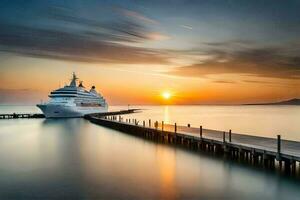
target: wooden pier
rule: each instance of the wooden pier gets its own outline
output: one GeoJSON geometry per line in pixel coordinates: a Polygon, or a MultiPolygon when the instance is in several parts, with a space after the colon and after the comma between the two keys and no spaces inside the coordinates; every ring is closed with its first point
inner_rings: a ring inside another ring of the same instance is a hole
{"type": "Polygon", "coordinates": [[[189,123],[187,126],[182,126],[166,124],[163,122],[160,123],[149,120],[140,122],[135,119],[125,119],[121,116],[112,116],[99,117],[95,116],[86,116],[87,119],[94,123],[130,134],[149,139],[159,141],[170,144],[179,145],[190,149],[210,152],[217,155],[223,155],[232,159],[246,162],[252,165],[260,166],[264,168],[273,169],[290,174],[300,174],[300,142],[282,140],[279,134],[276,139],[272,138],[261,137],[234,133],[230,130],[226,131],[220,131],[205,129],[201,125],[199,128],[191,127],[189,123]]]}
{"type": "MultiPolygon", "coordinates": [[[[29,118],[45,118],[44,114],[36,113],[25,114],[23,113],[14,113],[10,114],[0,114],[0,119],[15,119],[24,118],[22,119],[29,118]]],[[[129,109],[127,110],[113,111],[101,113],[96,113],[90,114],[87,116],[100,117],[109,116],[120,115],[129,114],[133,113],[138,112],[141,110],[139,109],[129,109]]]]}
{"type": "Polygon", "coordinates": [[[13,113],[11,114],[0,114],[0,119],[12,119],[27,118],[44,118],[46,117],[42,114],[37,113],[31,114],[33,113],[29,114],[21,114],[13,113]]]}
{"type": "Polygon", "coordinates": [[[112,111],[108,112],[100,113],[89,114],[84,116],[84,118],[92,117],[96,117],[100,118],[98,117],[111,116],[119,115],[130,114],[135,113],[141,111],[141,109],[129,109],[127,110],[112,111]]]}

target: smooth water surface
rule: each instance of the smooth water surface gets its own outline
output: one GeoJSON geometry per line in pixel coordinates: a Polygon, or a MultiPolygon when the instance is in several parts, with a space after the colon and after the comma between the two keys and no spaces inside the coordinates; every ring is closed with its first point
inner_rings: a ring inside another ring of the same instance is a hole
{"type": "MultiPolygon", "coordinates": [[[[156,120],[172,124],[176,123],[180,125],[185,125],[190,124],[191,126],[198,127],[201,125],[205,128],[217,130],[227,131],[231,130],[236,133],[247,134],[275,138],[279,134],[285,139],[300,141],[300,106],[140,106],[139,108],[143,109],[142,112],[128,116],[124,116],[124,118],[138,118],[141,124],[144,119],[148,123],[148,119],[152,119],[152,123],[156,120]]],[[[111,109],[127,109],[127,107],[114,107],[111,109]]]]}
{"type": "MultiPolygon", "coordinates": [[[[191,126],[198,127],[201,125],[205,128],[226,131],[231,130],[236,133],[246,134],[276,138],[276,135],[280,134],[284,139],[300,141],[300,106],[289,106],[291,105],[273,106],[268,106],[132,106],[129,108],[138,108],[142,109],[142,112],[125,116],[123,118],[137,118],[141,124],[144,119],[147,123],[150,118],[152,122],[156,121],[174,124],[184,125],[191,124],[191,126]]],[[[0,113],[40,113],[40,110],[34,106],[0,106],[0,113]]],[[[128,109],[128,106],[112,106],[109,108],[111,111],[128,109]]]]}
{"type": "MultiPolygon", "coordinates": [[[[251,167],[207,155],[153,142],[99,126],[82,119],[15,119],[13,120],[0,120],[0,199],[180,199],[218,199],[222,198],[233,199],[299,199],[300,193],[300,181],[251,167]]],[[[184,122],[185,118],[181,116],[172,116],[173,108],[169,108],[169,115],[160,116],[160,112],[166,108],[157,108],[151,111],[146,111],[137,115],[141,118],[148,118],[151,112],[158,113],[152,117],[164,119],[168,116],[171,123],[174,119],[184,122]]],[[[179,110],[184,114],[189,108],[179,110]]]]}

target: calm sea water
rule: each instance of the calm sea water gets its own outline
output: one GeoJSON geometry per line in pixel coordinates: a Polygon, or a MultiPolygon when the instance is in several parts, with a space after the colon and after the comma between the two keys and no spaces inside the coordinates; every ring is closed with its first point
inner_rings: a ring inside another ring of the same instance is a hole
{"type": "MultiPolygon", "coordinates": [[[[300,193],[300,184],[299,180],[252,168],[241,164],[170,146],[156,143],[92,124],[84,119],[16,119],[14,120],[0,120],[0,199],[180,199],[225,199],[299,199],[300,193]]],[[[158,106],[156,107],[144,107],[144,112],[127,116],[131,118],[161,120],[171,123],[176,122],[180,124],[202,125],[208,128],[221,129],[232,129],[238,132],[253,133],[270,137],[280,133],[289,138],[299,140],[300,125],[296,122],[300,120],[300,107],[292,106],[182,106],[158,106]]],[[[0,106],[0,113],[17,112],[37,112],[36,107],[24,106],[0,106]]],[[[120,107],[112,107],[111,109],[120,109],[120,107]]]]}

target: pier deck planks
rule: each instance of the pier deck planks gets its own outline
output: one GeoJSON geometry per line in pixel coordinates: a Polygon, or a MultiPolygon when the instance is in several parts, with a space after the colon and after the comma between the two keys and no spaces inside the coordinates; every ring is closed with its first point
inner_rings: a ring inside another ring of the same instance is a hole
{"type": "MultiPolygon", "coordinates": [[[[232,140],[231,144],[239,145],[257,149],[269,151],[270,153],[274,153],[274,156],[277,152],[277,139],[257,136],[237,134],[238,133],[232,133],[232,140]]],[[[285,140],[281,140],[281,154],[289,156],[295,157],[295,160],[300,160],[300,142],[285,140]]],[[[207,139],[211,139],[223,142],[223,131],[212,130],[208,129],[203,129],[202,136],[207,139]]],[[[177,126],[177,132],[179,133],[188,135],[200,138],[200,128],[196,128],[192,127],[191,128],[184,126],[177,126]]],[[[174,125],[164,125],[164,130],[171,132],[175,130],[174,125]]],[[[226,132],[226,140],[228,143],[228,132],[226,132]]],[[[161,128],[161,126],[158,127],[161,128]]]]}

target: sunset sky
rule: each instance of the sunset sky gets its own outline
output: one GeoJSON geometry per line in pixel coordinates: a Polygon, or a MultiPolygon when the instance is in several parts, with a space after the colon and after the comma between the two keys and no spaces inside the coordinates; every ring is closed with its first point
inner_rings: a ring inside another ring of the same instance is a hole
{"type": "Polygon", "coordinates": [[[0,5],[0,104],[34,104],[47,99],[48,93],[69,82],[72,72],[76,72],[88,90],[93,85],[104,95],[110,105],[127,104],[232,104],[277,101],[300,97],[300,0],[294,0],[247,0],[174,0],[170,1],[156,0],[122,0],[117,1],[85,0],[56,0],[51,1],[13,0],[1,0],[0,5]],[[164,98],[168,92],[170,98],[164,98]]]}

